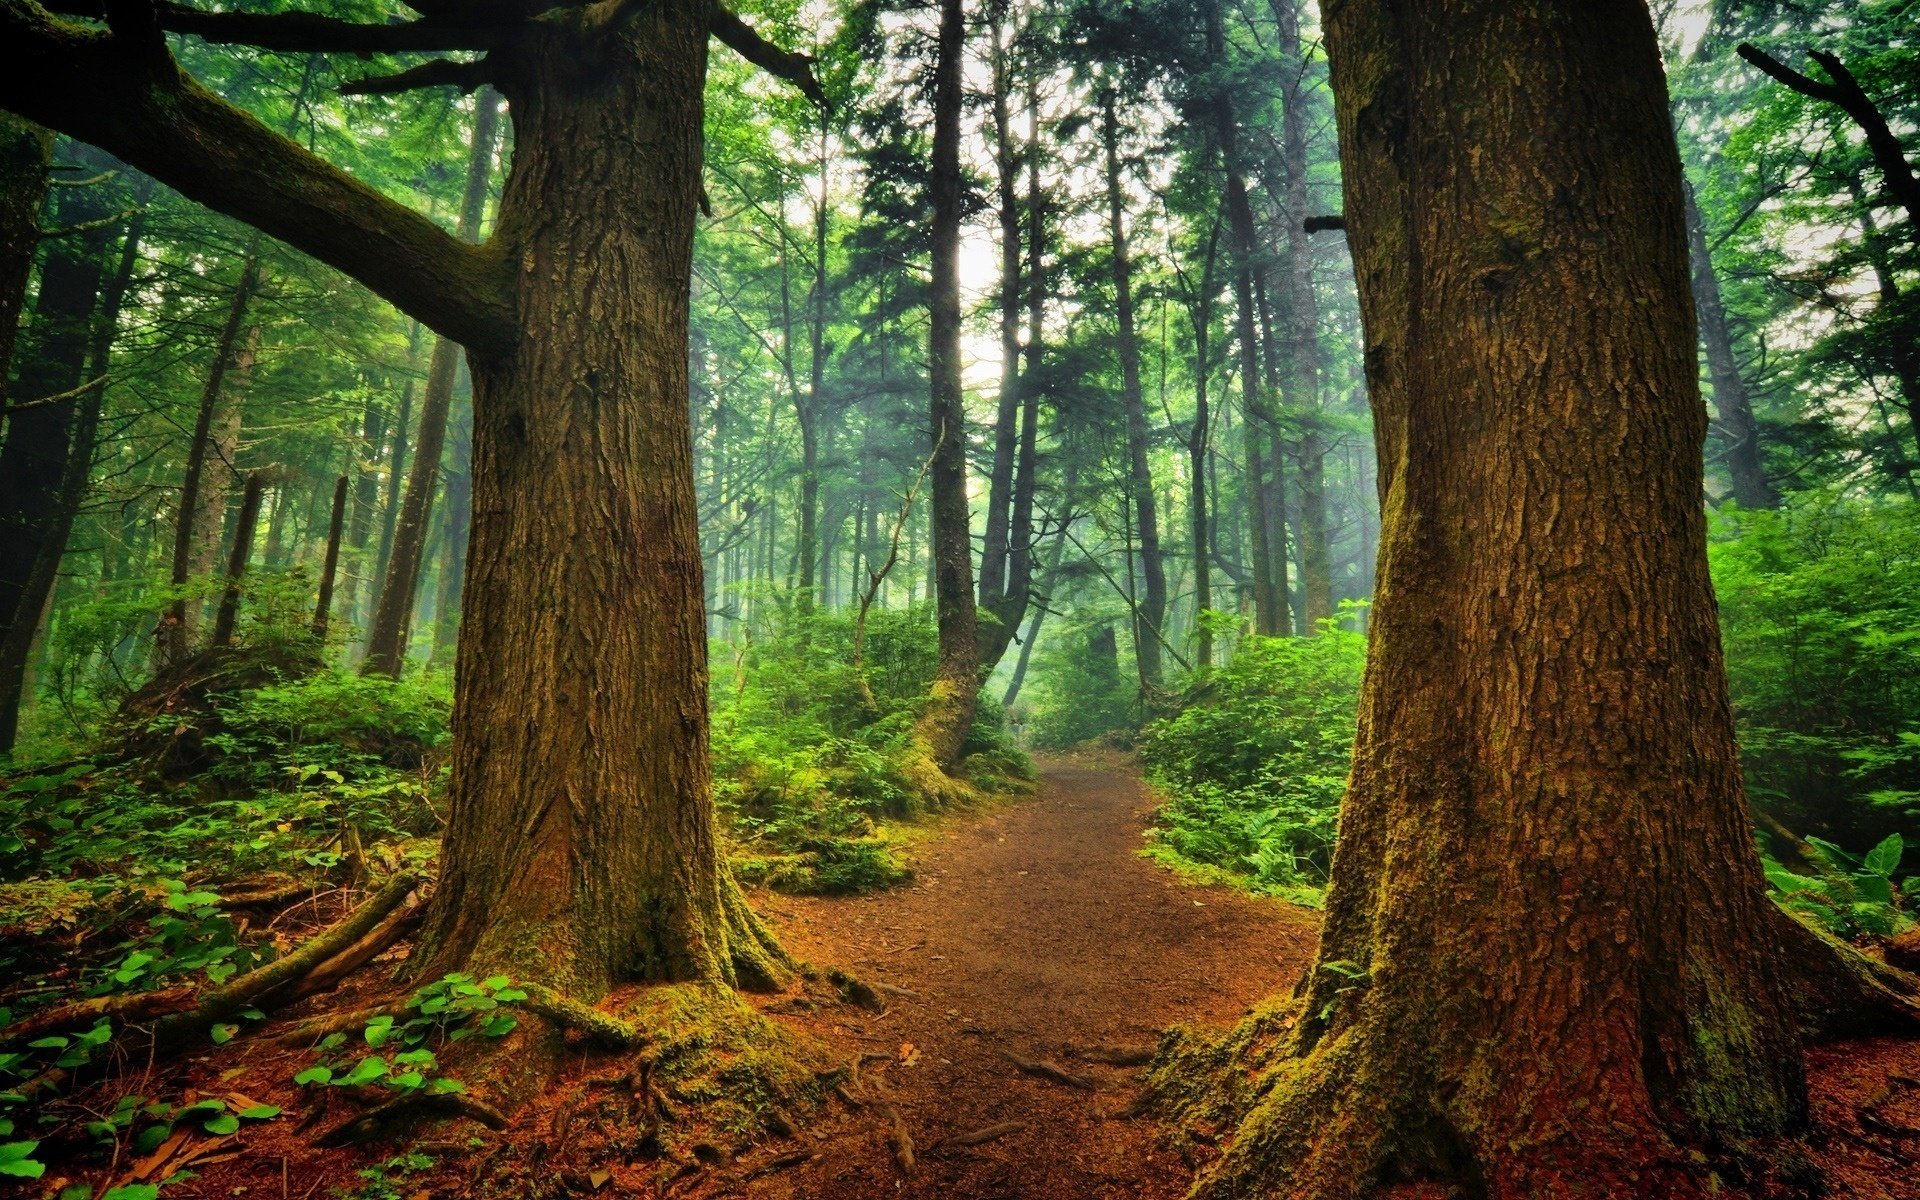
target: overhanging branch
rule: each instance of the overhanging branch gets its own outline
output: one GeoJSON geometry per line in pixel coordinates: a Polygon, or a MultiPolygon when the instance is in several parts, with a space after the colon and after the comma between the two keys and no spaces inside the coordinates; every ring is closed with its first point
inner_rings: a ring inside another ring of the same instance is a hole
{"type": "Polygon", "coordinates": [[[737,15],[719,3],[714,3],[710,20],[710,33],[754,65],[794,85],[821,108],[830,107],[812,69],[814,61],[811,57],[786,51],[767,41],[737,15]]]}
{"type": "Polygon", "coordinates": [[[444,59],[436,59],[393,75],[365,77],[345,83],[338,89],[343,94],[388,94],[439,86],[455,86],[463,93],[470,93],[482,86],[494,81],[494,73],[486,60],[463,62],[444,59]]]}
{"type": "Polygon", "coordinates": [[[487,353],[511,346],[516,332],[510,269],[485,248],[464,244],[421,215],[338,169],[207,90],[180,71],[163,46],[143,50],[111,33],[62,22],[33,0],[0,0],[0,107],[101,148],[202,204],[239,219],[341,270],[434,330],[472,349],[487,353]]]}
{"type": "MultiPolygon", "coordinates": [[[[211,43],[245,45],[275,51],[368,54],[382,52],[439,51],[494,48],[502,40],[500,27],[431,19],[387,24],[358,23],[314,13],[292,11],[279,13],[211,12],[176,3],[159,3],[152,8],[162,30],[191,35],[211,43]]],[[[104,0],[55,0],[48,8],[57,13],[103,20],[108,16],[104,0]]]]}

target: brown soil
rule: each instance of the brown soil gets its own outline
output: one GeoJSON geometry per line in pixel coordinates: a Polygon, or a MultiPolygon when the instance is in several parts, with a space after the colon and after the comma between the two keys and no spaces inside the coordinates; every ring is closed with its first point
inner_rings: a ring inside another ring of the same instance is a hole
{"type": "Polygon", "coordinates": [[[820,1154],[805,1165],[743,1183],[716,1183],[700,1194],[825,1200],[903,1196],[987,1198],[1174,1197],[1184,1194],[1193,1167],[1167,1148],[1154,1121],[1131,1117],[1134,1069],[1092,1063],[1081,1056],[1090,1049],[1150,1046],[1169,1023],[1231,1023],[1255,1000],[1290,984],[1313,954],[1317,922],[1307,910],[1220,888],[1189,887],[1137,854],[1152,801],[1133,775],[1099,759],[1047,761],[1037,796],[978,818],[956,822],[920,852],[913,888],[848,900],[765,897],[759,902],[790,950],[815,962],[840,964],[865,979],[912,991],[918,998],[883,992],[891,1008],[874,1016],[843,1008],[823,1010],[814,1030],[833,1042],[886,1056],[863,1064],[863,1079],[880,1081],[918,1148],[918,1169],[902,1181],[879,1114],[838,1109],[815,1126],[820,1154]],[[1020,1072],[1008,1053],[1093,1079],[1091,1091],[1020,1072]],[[937,1148],[938,1141],[1011,1121],[1026,1128],[978,1147],[937,1148]]]}

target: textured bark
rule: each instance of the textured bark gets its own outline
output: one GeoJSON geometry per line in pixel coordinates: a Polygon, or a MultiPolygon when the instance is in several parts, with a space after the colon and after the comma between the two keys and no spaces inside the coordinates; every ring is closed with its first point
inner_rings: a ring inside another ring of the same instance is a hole
{"type": "MultiPolygon", "coordinates": [[[[433,507],[460,363],[460,347],[446,337],[438,337],[433,346],[413,455],[413,460],[370,628],[363,673],[398,677],[404,663],[433,516],[433,507]]],[[[484,87],[476,94],[476,115],[470,139],[465,192],[456,234],[464,243],[478,239],[487,201],[499,106],[499,92],[484,87]]]]}
{"type": "Polygon", "coordinates": [[[931,550],[938,629],[938,667],[928,702],[916,726],[916,739],[932,762],[942,768],[953,766],[970,727],[978,697],[980,653],[973,578],[966,475],[966,438],[960,357],[961,313],[958,261],[963,192],[960,158],[964,16],[962,0],[942,0],[935,72],[930,307],[928,363],[932,449],[930,470],[931,550]]]}
{"type": "MultiPolygon", "coordinates": [[[[61,188],[52,218],[59,227],[80,227],[83,231],[51,240],[43,261],[31,328],[21,350],[11,398],[20,403],[69,392],[82,384],[113,230],[103,221],[112,214],[113,197],[102,184],[61,188]]],[[[61,521],[61,484],[70,458],[75,422],[86,397],[73,397],[8,413],[5,444],[0,449],[0,638],[17,627],[37,627],[46,596],[29,594],[30,575],[61,521]]],[[[110,165],[104,156],[89,152],[82,156],[88,174],[110,165]]]]}
{"type": "Polygon", "coordinates": [[[692,241],[700,191],[706,6],[693,0],[667,0],[635,11],[626,26],[595,31],[585,9],[530,27],[503,89],[512,109],[515,151],[495,235],[520,265],[517,302],[525,333],[514,355],[473,354],[475,498],[458,658],[451,807],[441,872],[415,963],[426,978],[449,969],[503,970],[591,1001],[620,980],[694,979],[764,985],[784,978],[785,962],[728,877],[716,842],[708,758],[706,646],[688,393],[687,333],[692,241]]]}
{"type": "Polygon", "coordinates": [[[1718,422],[1723,457],[1734,501],[1744,508],[1774,508],[1780,497],[1765,473],[1760,435],[1745,382],[1739,371],[1702,217],[1691,184],[1685,185],[1685,200],[1692,270],[1692,289],[1718,422]]]}
{"type": "MultiPolygon", "coordinates": [[[[1119,156],[1119,130],[1114,93],[1108,89],[1101,93],[1104,163],[1118,343],[1122,372],[1122,396],[1127,432],[1129,498],[1132,504],[1140,555],[1143,589],[1133,618],[1133,641],[1141,675],[1150,685],[1159,683],[1163,674],[1161,647],[1168,601],[1166,570],[1160,544],[1157,504],[1149,459],[1149,444],[1132,289],[1132,269],[1125,218],[1125,203],[1119,156]]],[[[1030,647],[1022,646],[1021,665],[1026,663],[1030,647]]]]}
{"type": "Polygon", "coordinates": [[[379,501],[379,478],[374,466],[385,439],[386,419],[380,403],[371,401],[364,411],[360,438],[355,446],[350,471],[353,477],[351,507],[345,543],[353,552],[352,562],[346,576],[343,592],[343,603],[349,622],[358,620],[360,579],[365,568],[362,560],[371,531],[373,516],[379,501]]]}
{"type": "Polygon", "coordinates": [[[1657,45],[1646,7],[1630,0],[1564,5],[1422,1],[1332,8],[1326,27],[1386,504],[1370,659],[1319,953],[1285,1052],[1268,1067],[1231,1148],[1198,1186],[1201,1196],[1361,1197],[1392,1178],[1439,1174],[1487,1197],[1702,1196],[1720,1186],[1706,1159],[1799,1126],[1807,1104],[1793,1008],[1774,963],[1779,940],[1747,819],[1705,553],[1699,396],[1682,196],[1657,45]]]}
{"type": "MultiPolygon", "coordinates": [[[[104,382],[77,398],[77,411],[52,517],[24,585],[16,611],[23,615],[0,633],[0,755],[15,745],[22,708],[25,702],[31,659],[78,514],[86,499],[92,475],[105,388],[104,382]]],[[[144,180],[134,195],[140,208],[129,221],[116,268],[103,289],[92,325],[92,337],[83,374],[87,379],[101,379],[107,374],[122,307],[133,277],[146,222],[145,204],[151,193],[151,181],[144,180]]]]}
{"type": "Polygon", "coordinates": [[[40,237],[39,218],[47,189],[52,138],[44,129],[0,112],[0,404],[8,400],[7,380],[26,290],[40,237]]]}
{"type": "MultiPolygon", "coordinates": [[[[229,422],[220,420],[226,376],[247,343],[240,335],[248,308],[259,281],[257,239],[248,249],[215,345],[191,432],[175,518],[170,583],[177,589],[211,565],[211,554],[204,548],[219,537],[220,522],[211,515],[224,510],[227,477],[232,467],[232,446],[223,449],[216,439],[229,422]]],[[[190,652],[191,630],[198,607],[177,596],[162,621],[156,641],[157,656],[162,665],[181,661],[190,652]]],[[[231,406],[233,433],[237,439],[238,406],[231,406]]]]}
{"type": "Polygon", "coordinates": [[[1194,345],[1194,417],[1187,436],[1189,500],[1189,528],[1194,590],[1194,669],[1200,673],[1210,669],[1213,659],[1212,633],[1205,620],[1205,611],[1212,608],[1210,506],[1208,502],[1208,461],[1211,430],[1209,383],[1211,374],[1210,335],[1217,262],[1218,222],[1208,236],[1199,291],[1188,298],[1194,345]]]}

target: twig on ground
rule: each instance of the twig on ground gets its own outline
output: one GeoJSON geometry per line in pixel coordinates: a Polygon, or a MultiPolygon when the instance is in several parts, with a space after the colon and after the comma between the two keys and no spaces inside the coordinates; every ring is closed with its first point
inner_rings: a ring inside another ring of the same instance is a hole
{"type": "Polygon", "coordinates": [[[1084,1090],[1094,1090],[1097,1082],[1089,1077],[1071,1072],[1055,1064],[1041,1060],[1029,1060],[1003,1049],[1003,1055],[1022,1073],[1048,1079],[1066,1086],[1084,1090]]]}

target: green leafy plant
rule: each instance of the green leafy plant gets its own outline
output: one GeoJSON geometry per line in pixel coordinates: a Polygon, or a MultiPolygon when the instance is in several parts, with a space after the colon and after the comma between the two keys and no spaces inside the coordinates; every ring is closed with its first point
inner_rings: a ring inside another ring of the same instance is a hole
{"type": "Polygon", "coordinates": [[[402,1021],[390,1014],[377,1015],[365,1025],[360,1039],[369,1052],[355,1058],[347,1052],[350,1040],[345,1033],[331,1033],[319,1042],[320,1061],[294,1075],[296,1085],[356,1087],[376,1084],[401,1093],[422,1090],[439,1094],[465,1090],[457,1079],[435,1075],[439,1061],[428,1043],[457,1042],[473,1036],[500,1038],[517,1028],[518,1016],[504,1009],[526,999],[527,993],[502,975],[476,981],[466,974],[451,973],[417,990],[404,1006],[411,1015],[402,1021]]]}
{"type": "Polygon", "coordinates": [[[1904,853],[1904,838],[1893,832],[1858,859],[1835,844],[1816,838],[1808,839],[1815,874],[1796,874],[1769,857],[1763,863],[1771,889],[1785,907],[1805,915],[1839,937],[1857,937],[1863,934],[1891,936],[1912,925],[1914,918],[1903,909],[1906,898],[1894,877],[1904,853]]]}

